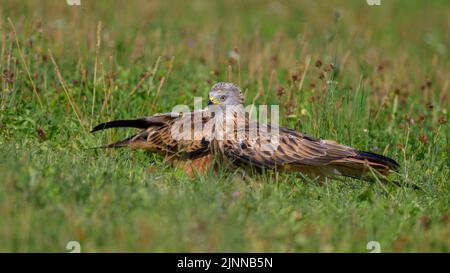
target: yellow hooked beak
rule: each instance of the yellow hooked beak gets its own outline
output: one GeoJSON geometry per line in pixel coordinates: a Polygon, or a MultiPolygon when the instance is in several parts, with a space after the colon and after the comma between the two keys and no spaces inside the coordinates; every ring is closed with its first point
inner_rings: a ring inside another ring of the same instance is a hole
{"type": "Polygon", "coordinates": [[[216,105],[221,104],[215,97],[211,96],[210,96],[208,101],[208,105],[216,105]]]}

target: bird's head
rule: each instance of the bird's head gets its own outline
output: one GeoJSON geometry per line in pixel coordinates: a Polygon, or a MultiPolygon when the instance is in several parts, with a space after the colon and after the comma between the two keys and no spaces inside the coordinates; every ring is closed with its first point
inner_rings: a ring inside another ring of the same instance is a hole
{"type": "Polygon", "coordinates": [[[218,105],[222,106],[231,105],[243,105],[244,101],[243,95],[241,89],[233,83],[225,82],[219,82],[214,85],[209,92],[209,96],[208,105],[218,105]]]}

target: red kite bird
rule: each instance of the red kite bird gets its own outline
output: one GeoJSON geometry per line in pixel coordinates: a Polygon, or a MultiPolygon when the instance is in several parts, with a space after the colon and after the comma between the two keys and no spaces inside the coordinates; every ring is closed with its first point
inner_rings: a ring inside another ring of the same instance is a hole
{"type": "Polygon", "coordinates": [[[240,88],[231,83],[217,83],[212,88],[209,94],[208,107],[200,111],[184,113],[170,113],[160,114],[133,120],[119,120],[103,123],[94,127],[92,132],[115,127],[132,127],[142,129],[136,134],[123,140],[104,146],[108,148],[123,147],[137,148],[160,154],[176,166],[182,168],[190,175],[196,172],[202,174],[216,162],[223,163],[227,166],[234,167],[248,167],[259,170],[272,169],[279,171],[299,172],[313,179],[329,177],[344,176],[371,181],[378,179],[384,180],[387,175],[398,170],[399,166],[394,160],[378,154],[362,151],[328,140],[323,140],[290,129],[252,121],[244,111],[243,96],[240,88]],[[256,129],[256,133],[252,133],[252,128],[256,129]]]}

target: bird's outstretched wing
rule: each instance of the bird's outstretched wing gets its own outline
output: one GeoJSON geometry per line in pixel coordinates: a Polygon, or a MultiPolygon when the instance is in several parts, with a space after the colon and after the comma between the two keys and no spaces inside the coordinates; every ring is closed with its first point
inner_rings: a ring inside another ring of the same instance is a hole
{"type": "Polygon", "coordinates": [[[249,137],[248,132],[249,126],[246,126],[246,136],[241,141],[232,139],[224,141],[223,148],[224,155],[238,165],[249,165],[261,169],[275,169],[294,171],[300,171],[307,174],[310,173],[314,176],[320,176],[341,175],[364,179],[370,172],[368,166],[372,167],[382,174],[386,174],[391,170],[395,170],[399,167],[396,162],[383,156],[371,153],[359,151],[350,147],[338,144],[333,141],[323,140],[292,130],[285,128],[278,128],[278,137],[272,142],[270,133],[275,127],[268,125],[258,125],[258,128],[267,126],[263,132],[269,132],[264,134],[259,133],[256,138],[249,137]]]}
{"type": "Polygon", "coordinates": [[[202,130],[203,126],[195,126],[194,120],[198,121],[202,124],[206,123],[211,117],[203,114],[204,110],[195,112],[181,113],[164,113],[132,120],[118,120],[100,124],[94,127],[92,131],[93,132],[109,128],[122,127],[130,127],[142,129],[139,133],[120,141],[102,147],[106,148],[127,147],[144,149],[153,152],[161,154],[168,157],[184,158],[189,159],[200,157],[209,152],[209,143],[203,135],[208,132],[202,130]],[[183,126],[191,126],[190,130],[186,130],[183,126]]]}

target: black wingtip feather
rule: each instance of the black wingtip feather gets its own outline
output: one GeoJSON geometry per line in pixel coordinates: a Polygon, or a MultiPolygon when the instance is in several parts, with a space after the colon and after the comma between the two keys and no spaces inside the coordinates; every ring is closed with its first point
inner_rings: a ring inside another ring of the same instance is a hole
{"type": "Polygon", "coordinates": [[[372,152],[358,151],[358,155],[356,158],[364,160],[366,159],[368,160],[376,163],[385,165],[392,169],[392,170],[397,171],[400,167],[400,166],[396,161],[392,159],[379,154],[373,153],[372,152]]]}
{"type": "Polygon", "coordinates": [[[142,118],[143,119],[127,120],[117,120],[104,123],[102,123],[94,127],[91,131],[91,133],[102,130],[110,128],[121,127],[140,128],[142,129],[155,125],[161,125],[161,122],[153,121],[152,119],[142,118]]]}

